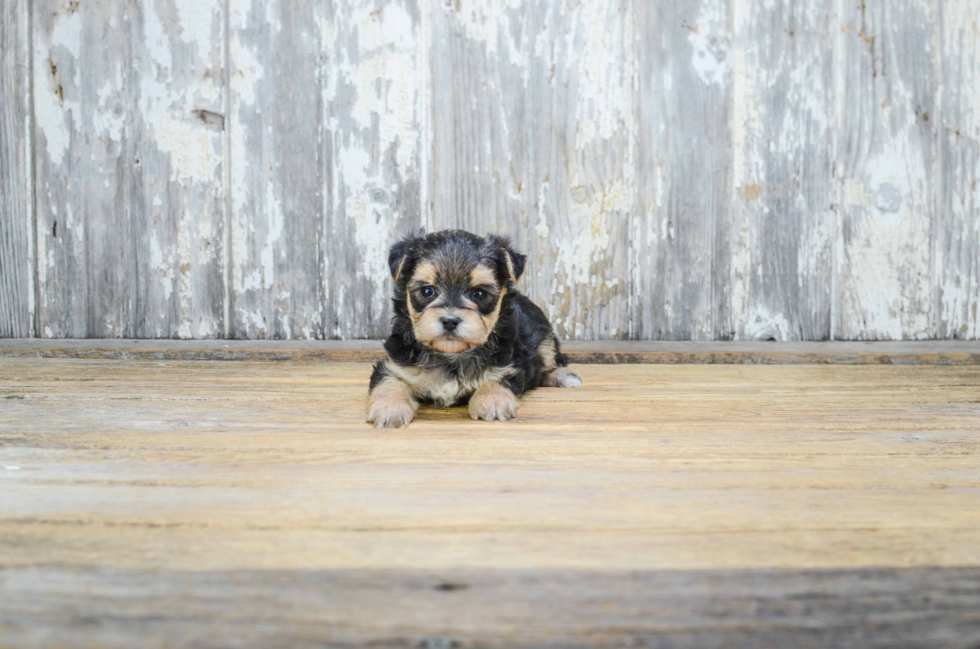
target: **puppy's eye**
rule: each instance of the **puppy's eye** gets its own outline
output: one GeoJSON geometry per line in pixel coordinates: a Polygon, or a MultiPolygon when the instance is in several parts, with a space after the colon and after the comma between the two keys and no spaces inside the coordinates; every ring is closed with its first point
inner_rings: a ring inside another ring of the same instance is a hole
{"type": "Polygon", "coordinates": [[[436,292],[433,286],[424,286],[420,291],[421,297],[428,299],[434,297],[436,292]]]}
{"type": "Polygon", "coordinates": [[[487,296],[487,292],[483,289],[476,289],[472,294],[474,300],[478,301],[483,300],[487,296]]]}

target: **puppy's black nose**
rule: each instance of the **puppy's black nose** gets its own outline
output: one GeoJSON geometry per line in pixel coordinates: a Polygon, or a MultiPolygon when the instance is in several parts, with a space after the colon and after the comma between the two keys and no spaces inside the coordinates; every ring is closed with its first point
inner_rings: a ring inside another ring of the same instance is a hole
{"type": "Polygon", "coordinates": [[[440,318],[441,324],[446,332],[451,332],[455,330],[461,321],[461,318],[454,316],[444,316],[440,318]]]}

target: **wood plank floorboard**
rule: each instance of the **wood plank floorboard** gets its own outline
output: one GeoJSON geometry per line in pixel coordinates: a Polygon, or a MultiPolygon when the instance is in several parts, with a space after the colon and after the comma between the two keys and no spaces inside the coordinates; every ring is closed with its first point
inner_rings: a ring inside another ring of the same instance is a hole
{"type": "Polygon", "coordinates": [[[326,647],[549,647],[980,646],[980,367],[967,365],[579,365],[583,389],[541,389],[527,396],[515,422],[489,424],[468,419],[465,409],[422,409],[408,428],[380,432],[363,423],[369,363],[48,359],[0,357],[0,647],[326,647]]]}

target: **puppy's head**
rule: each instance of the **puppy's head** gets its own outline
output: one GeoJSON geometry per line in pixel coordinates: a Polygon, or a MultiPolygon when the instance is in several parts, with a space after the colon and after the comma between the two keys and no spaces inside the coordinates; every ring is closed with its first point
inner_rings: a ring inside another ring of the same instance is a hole
{"type": "Polygon", "coordinates": [[[389,255],[389,264],[395,287],[395,307],[409,319],[415,339],[424,346],[446,354],[455,354],[485,344],[497,324],[506,295],[516,291],[515,283],[523,271],[526,257],[513,251],[507,239],[493,235],[484,238],[462,231],[455,230],[408,238],[393,246],[389,255]]]}

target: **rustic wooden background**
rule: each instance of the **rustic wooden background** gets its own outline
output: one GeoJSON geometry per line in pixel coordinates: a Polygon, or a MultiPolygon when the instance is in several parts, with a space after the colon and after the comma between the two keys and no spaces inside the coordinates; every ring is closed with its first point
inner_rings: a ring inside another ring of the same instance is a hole
{"type": "Polygon", "coordinates": [[[421,227],[507,232],[532,258],[522,287],[550,313],[561,336],[582,339],[873,339],[980,338],[980,0],[7,0],[2,0],[0,91],[0,337],[371,338],[384,336],[388,319],[386,250],[395,238],[421,227]]]}

